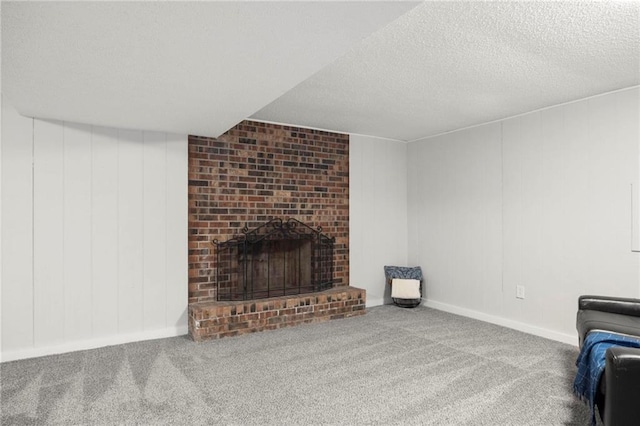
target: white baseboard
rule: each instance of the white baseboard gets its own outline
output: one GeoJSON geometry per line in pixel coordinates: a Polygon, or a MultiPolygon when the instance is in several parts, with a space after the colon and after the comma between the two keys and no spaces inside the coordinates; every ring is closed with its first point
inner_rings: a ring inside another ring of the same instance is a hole
{"type": "Polygon", "coordinates": [[[26,348],[17,350],[5,351],[0,354],[0,362],[4,362],[37,357],[98,348],[103,347],[141,341],[172,337],[184,335],[188,333],[188,326],[180,326],[118,335],[63,343],[62,344],[43,347],[26,348]]]}
{"type": "Polygon", "coordinates": [[[372,298],[367,295],[366,303],[366,307],[368,308],[370,307],[379,306],[384,304],[384,299],[382,298],[372,298]]]}
{"type": "MultiPolygon", "coordinates": [[[[180,336],[188,333],[187,325],[175,327],[139,332],[65,343],[58,345],[34,348],[27,348],[9,351],[0,352],[0,362],[6,362],[16,360],[97,348],[140,341],[180,336]]],[[[423,299],[422,305],[431,308],[471,318],[491,323],[575,346],[577,346],[578,336],[561,333],[519,322],[448,304],[426,299],[423,299]]],[[[384,304],[384,298],[368,298],[366,302],[367,307],[379,306],[384,304]]]]}
{"type": "Polygon", "coordinates": [[[504,318],[487,314],[477,311],[431,300],[423,299],[422,305],[431,308],[463,316],[502,326],[520,331],[552,340],[576,346],[578,345],[578,338],[577,333],[574,335],[565,334],[504,318]]]}

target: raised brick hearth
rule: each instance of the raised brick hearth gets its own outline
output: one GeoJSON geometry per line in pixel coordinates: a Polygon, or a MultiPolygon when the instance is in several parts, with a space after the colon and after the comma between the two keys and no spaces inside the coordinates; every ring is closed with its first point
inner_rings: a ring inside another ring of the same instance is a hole
{"type": "Polygon", "coordinates": [[[337,319],[365,314],[366,290],[350,287],[336,287],[319,293],[240,302],[202,302],[189,305],[189,328],[192,338],[196,341],[215,339],[266,330],[272,330],[285,327],[337,319]]]}

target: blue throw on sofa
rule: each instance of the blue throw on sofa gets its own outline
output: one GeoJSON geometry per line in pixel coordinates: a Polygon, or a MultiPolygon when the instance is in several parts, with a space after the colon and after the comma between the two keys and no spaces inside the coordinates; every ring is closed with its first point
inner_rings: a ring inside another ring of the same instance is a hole
{"type": "Polygon", "coordinates": [[[580,353],[576,361],[576,365],[578,369],[574,383],[574,391],[579,397],[587,402],[591,411],[591,419],[592,425],[596,425],[595,410],[595,397],[598,385],[606,364],[606,350],[613,346],[620,346],[640,348],[640,339],[628,336],[607,332],[598,332],[594,331],[587,334],[580,353]]]}

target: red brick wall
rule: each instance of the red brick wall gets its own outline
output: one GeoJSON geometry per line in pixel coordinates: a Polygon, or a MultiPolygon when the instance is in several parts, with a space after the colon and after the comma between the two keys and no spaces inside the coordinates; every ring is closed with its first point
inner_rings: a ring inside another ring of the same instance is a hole
{"type": "Polygon", "coordinates": [[[244,121],[218,138],[189,136],[189,303],[211,301],[215,300],[213,239],[224,241],[237,235],[246,223],[251,230],[274,217],[295,218],[313,227],[321,226],[324,234],[336,238],[334,260],[334,286],[348,285],[349,190],[348,135],[295,127],[249,121],[244,121]]]}

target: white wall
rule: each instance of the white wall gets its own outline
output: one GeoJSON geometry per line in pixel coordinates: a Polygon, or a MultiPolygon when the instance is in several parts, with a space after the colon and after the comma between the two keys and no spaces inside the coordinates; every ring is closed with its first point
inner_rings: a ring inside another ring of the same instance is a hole
{"type": "Polygon", "coordinates": [[[500,236],[502,215],[500,200],[500,125],[490,125],[470,131],[457,132],[427,142],[409,144],[409,225],[409,261],[422,265],[426,285],[423,297],[466,307],[495,305],[495,293],[501,290],[500,268],[501,262],[500,236]]]}
{"type": "Polygon", "coordinates": [[[389,288],[385,283],[384,270],[385,265],[407,266],[407,180],[406,165],[407,143],[358,135],[350,135],[349,158],[350,190],[350,237],[349,241],[350,273],[350,286],[367,289],[367,307],[391,302],[389,288]]]}
{"type": "Polygon", "coordinates": [[[187,137],[161,133],[123,130],[27,118],[18,115],[3,96],[2,103],[2,317],[2,359],[7,360],[187,333],[187,137]]]}
{"type": "Polygon", "coordinates": [[[409,180],[408,219],[410,231],[408,261],[423,265],[427,280],[426,305],[498,323],[555,339],[576,343],[575,318],[578,295],[595,294],[640,297],[639,254],[631,252],[631,184],[638,185],[638,147],[640,140],[640,89],[636,87],[412,143],[408,147],[409,180]],[[525,299],[516,299],[516,285],[525,286],[525,299]]]}

